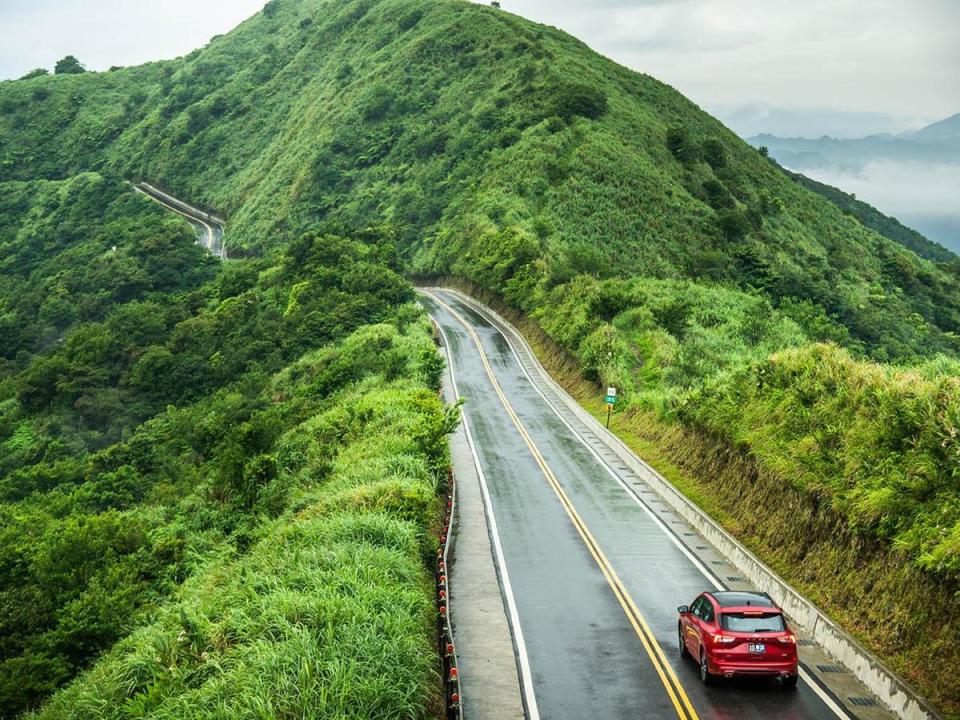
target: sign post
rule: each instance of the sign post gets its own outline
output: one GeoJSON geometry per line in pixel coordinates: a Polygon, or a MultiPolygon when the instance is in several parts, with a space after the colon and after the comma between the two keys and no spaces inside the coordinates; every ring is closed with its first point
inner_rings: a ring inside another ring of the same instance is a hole
{"type": "Polygon", "coordinates": [[[609,429],[610,423],[611,412],[617,400],[617,389],[614,387],[608,387],[605,399],[607,406],[606,428],[609,429]]]}

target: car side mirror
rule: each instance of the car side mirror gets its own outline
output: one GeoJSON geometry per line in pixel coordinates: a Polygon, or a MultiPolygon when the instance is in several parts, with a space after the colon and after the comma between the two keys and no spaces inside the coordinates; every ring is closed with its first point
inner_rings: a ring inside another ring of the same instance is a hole
{"type": "Polygon", "coordinates": [[[690,606],[684,605],[677,607],[678,612],[681,614],[687,614],[690,612],[689,607],[690,606]]]}

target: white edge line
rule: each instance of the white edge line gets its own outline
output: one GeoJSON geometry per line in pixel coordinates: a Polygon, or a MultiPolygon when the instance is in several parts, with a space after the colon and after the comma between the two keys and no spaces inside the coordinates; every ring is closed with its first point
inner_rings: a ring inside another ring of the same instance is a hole
{"type": "Polygon", "coordinates": [[[842,708],[836,702],[822,687],[815,679],[810,676],[802,665],[798,669],[798,673],[807,685],[809,685],[825,704],[830,709],[840,718],[844,720],[851,720],[851,716],[842,708]]]}
{"type": "MultiPolygon", "coordinates": [[[[487,320],[496,331],[506,340],[517,363],[532,386],[561,421],[601,464],[635,503],[642,509],[705,577],[714,584],[717,590],[725,590],[726,586],[720,580],[718,576],[708,569],[650,508],[644,503],[588,441],[566,420],[555,405],[545,395],[533,379],[520,359],[511,338],[498,327],[499,323],[473,304],[468,302],[468,306],[487,320]]],[[[837,704],[831,696],[803,668],[798,666],[798,674],[836,715],[843,720],[852,720],[849,714],[837,704]]],[[[531,350],[531,357],[535,357],[531,350]]]]}
{"type": "MultiPolygon", "coordinates": [[[[539,720],[540,718],[533,687],[532,675],[524,638],[501,543],[489,491],[466,415],[461,410],[461,420],[479,478],[489,530],[494,543],[495,556],[508,609],[520,667],[522,680],[521,684],[529,720],[539,720]]],[[[461,398],[453,365],[451,347],[447,333],[437,321],[436,325],[444,341],[453,390],[457,400],[461,398]]],[[[430,292],[424,291],[432,300],[438,300],[430,292]]]]}

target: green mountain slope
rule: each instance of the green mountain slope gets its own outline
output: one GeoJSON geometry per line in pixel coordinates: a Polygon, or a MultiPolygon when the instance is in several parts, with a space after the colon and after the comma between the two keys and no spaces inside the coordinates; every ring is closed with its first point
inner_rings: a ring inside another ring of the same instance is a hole
{"type": "MultiPolygon", "coordinates": [[[[274,559],[269,544],[297,526],[305,537],[350,544],[351,532],[311,525],[329,507],[365,514],[365,492],[394,497],[395,490],[329,465],[355,451],[322,434],[337,420],[334,397],[368,417],[348,383],[387,388],[383,408],[403,407],[397,431],[429,473],[399,478],[404,498],[374,522],[413,524],[378,535],[412,564],[402,566],[407,589],[423,581],[409,537],[425,531],[424,493],[433,493],[445,415],[421,394],[435,385],[425,328],[403,304],[411,296],[396,272],[457,278],[523,312],[591,382],[618,385],[622,424],[634,431],[684,437],[666,456],[710,479],[733,467],[729,488],[701,487],[706,497],[790,497],[811,511],[803,533],[771,539],[763,555],[949,712],[959,712],[960,684],[940,673],[930,654],[960,663],[956,644],[941,642],[960,628],[955,597],[960,577],[960,494],[956,489],[960,265],[921,258],[791,178],[674,89],[603,58],[568,35],[465,0],[271,0],[264,11],[185,58],[104,73],[32,78],[0,84],[0,183],[10,190],[0,241],[17,245],[1,258],[26,258],[22,245],[47,212],[29,213],[31,188],[81,187],[94,176],[116,189],[120,178],[145,178],[228,216],[231,254],[249,258],[181,286],[141,286],[78,315],[56,305],[36,313],[3,306],[1,332],[16,333],[18,350],[5,356],[1,426],[10,516],[45,511],[49,492],[74,498],[74,485],[155,487],[144,510],[162,560],[141,591],[120,587],[131,623],[73,646],[75,598],[42,573],[25,585],[49,603],[18,644],[6,649],[5,690],[28,706],[52,689],[35,678],[68,679],[119,636],[128,638],[48,706],[49,717],[129,702],[134,714],[164,703],[160,717],[183,717],[193,699],[217,707],[229,682],[248,689],[254,680],[244,669],[263,638],[260,627],[246,626],[240,647],[217,645],[233,627],[216,598],[217,579],[234,572],[261,573],[274,559]],[[184,675],[150,663],[182,633],[216,648],[228,671],[207,682],[203,653],[183,655],[184,675]],[[225,554],[196,565],[169,559],[165,520],[197,511],[202,526],[176,523],[174,558],[183,533],[225,554]],[[146,307],[151,334],[122,345],[124,303],[146,307]],[[163,439],[163,460],[144,468],[122,459],[153,440],[155,427],[163,439]],[[102,479],[97,464],[61,467],[65,444],[111,460],[102,479]],[[242,440],[220,444],[204,420],[210,402],[242,440]],[[167,429],[192,423],[206,429],[188,447],[172,440],[167,429]],[[111,402],[136,412],[114,427],[97,425],[106,415],[111,402]],[[421,400],[435,437],[425,446],[416,444],[421,400]],[[232,407],[245,397],[272,430],[232,407]],[[364,355],[388,346],[397,352],[369,368],[364,355]],[[168,475],[172,457],[189,459],[185,478],[168,475]],[[137,615],[155,592],[163,605],[155,616],[137,615]],[[320,375],[319,388],[296,370],[299,362],[320,375]],[[338,477],[323,498],[313,479],[338,477]],[[274,504],[272,471],[287,489],[274,504]],[[266,406],[281,397],[279,426],[266,406]],[[200,689],[178,680],[196,670],[200,689]],[[890,616],[900,618],[894,640],[887,631],[890,616]],[[943,610],[933,616],[916,611],[921,603],[943,610]],[[876,589],[867,604],[854,588],[876,589]],[[167,515],[152,526],[157,503],[167,515]],[[384,321],[394,330],[361,328],[384,321]]],[[[54,270],[17,259],[0,268],[22,287],[58,288],[54,270]]],[[[423,661],[425,631],[416,608],[396,642],[413,668],[423,661]]],[[[54,228],[64,247],[96,267],[95,224],[74,236],[54,228]]],[[[431,693],[422,673],[398,682],[425,706],[392,708],[393,714],[422,715],[431,693]]],[[[754,516],[733,528],[750,543],[774,536],[754,516]]],[[[12,545],[19,554],[2,567],[47,568],[27,547],[12,545]]],[[[280,669],[298,652],[292,628],[272,656],[280,669]]],[[[370,697],[368,677],[345,683],[343,698],[370,697]]],[[[289,591],[282,563],[271,580],[279,595],[289,591]]],[[[253,691],[229,712],[244,714],[260,699],[253,691]]],[[[355,449],[372,463],[390,448],[355,449]]],[[[363,557],[355,562],[369,568],[398,559],[363,557]]],[[[318,710],[286,697],[291,714],[318,710]]]]}
{"type": "Polygon", "coordinates": [[[0,214],[4,334],[11,343],[0,380],[0,649],[0,718],[35,707],[118,643],[98,664],[43,710],[46,717],[128,717],[134,712],[182,718],[184,711],[250,716],[263,700],[301,716],[344,711],[420,717],[437,700],[430,559],[447,463],[445,436],[455,420],[436,396],[442,364],[408,284],[398,274],[391,237],[368,232],[360,240],[308,233],[265,259],[223,267],[196,247],[190,226],[117,182],[89,173],[69,180],[1,184],[17,210],[0,214]],[[307,655],[319,679],[307,688],[287,682],[307,655]],[[336,635],[303,633],[304,624],[321,629],[338,617],[336,635]],[[350,662],[359,647],[369,649],[363,666],[350,662]]]}
{"type": "Polygon", "coordinates": [[[181,60],[103,74],[33,78],[1,86],[0,178],[54,177],[102,167],[127,176],[145,176],[230,215],[233,247],[259,252],[321,221],[359,227],[372,222],[392,223],[422,272],[457,272],[488,287],[524,283],[523,297],[583,273],[605,276],[690,277],[761,290],[777,304],[786,297],[815,303],[849,331],[851,344],[879,358],[906,358],[957,349],[952,334],[960,325],[956,274],[922,261],[864,228],[821,199],[792,183],[747,145],[668,86],[611,63],[563,33],[460,0],[311,1],[281,0],[237,29],[181,60]],[[666,138],[670,128],[684,128],[675,150],[684,161],[671,154],[666,138]]]}

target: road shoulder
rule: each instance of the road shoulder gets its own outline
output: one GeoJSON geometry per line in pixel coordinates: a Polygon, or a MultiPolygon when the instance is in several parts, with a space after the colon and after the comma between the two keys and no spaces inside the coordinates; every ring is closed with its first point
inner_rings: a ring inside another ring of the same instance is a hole
{"type": "MultiPolygon", "coordinates": [[[[457,501],[455,509],[455,530],[451,542],[449,565],[451,621],[463,693],[463,716],[469,720],[523,720],[524,715],[516,655],[496,569],[479,477],[463,423],[450,439],[452,465],[457,484],[457,501]]],[[[443,393],[448,402],[456,399],[448,362],[448,369],[444,376],[443,393]]]]}

